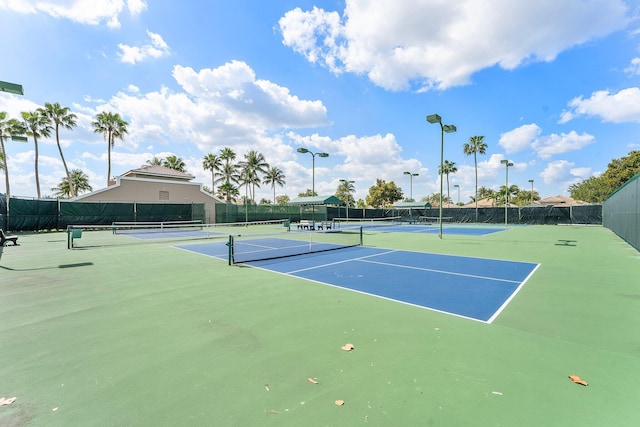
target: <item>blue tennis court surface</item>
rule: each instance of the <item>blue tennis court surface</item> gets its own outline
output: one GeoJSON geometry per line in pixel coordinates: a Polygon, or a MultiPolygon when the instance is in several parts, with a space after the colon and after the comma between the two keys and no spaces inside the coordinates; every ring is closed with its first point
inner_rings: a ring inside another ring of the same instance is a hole
{"type": "MultiPolygon", "coordinates": [[[[506,306],[537,268],[538,264],[530,263],[383,249],[357,246],[340,250],[248,263],[252,266],[325,284],[479,321],[491,323],[506,306]]],[[[221,242],[177,246],[179,248],[226,260],[229,248],[221,242]]]]}

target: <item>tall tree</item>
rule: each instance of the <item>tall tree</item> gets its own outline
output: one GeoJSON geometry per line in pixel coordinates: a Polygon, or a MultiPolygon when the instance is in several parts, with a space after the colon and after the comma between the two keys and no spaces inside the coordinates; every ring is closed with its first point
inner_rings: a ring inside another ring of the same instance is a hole
{"type": "Polygon", "coordinates": [[[77,195],[77,193],[73,187],[73,181],[71,178],[69,170],[61,147],[59,135],[60,127],[71,130],[77,125],[77,116],[73,113],[71,113],[69,107],[63,107],[58,103],[45,103],[45,107],[44,109],[47,117],[54,126],[57,146],[59,151],[60,157],[64,167],[67,180],[71,183],[72,187],[70,188],[72,197],[77,195]]]}
{"type": "Polygon", "coordinates": [[[504,205],[513,203],[515,196],[521,191],[517,185],[510,185],[508,188],[504,185],[502,185],[499,190],[497,196],[499,199],[500,204],[504,205]]]}
{"type": "Polygon", "coordinates": [[[476,223],[478,220],[478,206],[477,202],[478,198],[478,179],[477,156],[479,154],[483,155],[486,154],[487,145],[484,141],[484,136],[471,136],[468,143],[463,144],[463,151],[465,155],[469,155],[473,154],[474,158],[475,180],[475,197],[476,223]]]}
{"type": "Polygon", "coordinates": [[[345,206],[351,207],[355,206],[355,202],[354,198],[352,194],[355,190],[354,182],[346,180],[341,180],[340,184],[339,184],[335,194],[336,197],[345,203],[345,206]]]}
{"type": "Polygon", "coordinates": [[[96,120],[92,124],[95,133],[101,133],[108,144],[108,162],[107,185],[108,187],[111,177],[111,149],[114,147],[116,138],[117,139],[123,140],[125,135],[128,134],[128,122],[122,119],[118,113],[106,112],[102,112],[96,115],[96,120]]]}
{"type": "Polygon", "coordinates": [[[26,134],[34,139],[35,154],[35,158],[34,162],[35,166],[35,175],[37,194],[39,200],[41,197],[41,192],[39,178],[39,153],[38,138],[42,137],[47,138],[50,136],[52,127],[44,109],[39,108],[32,112],[21,112],[22,117],[26,128],[26,134]]]}
{"type": "Polygon", "coordinates": [[[579,183],[573,184],[569,187],[569,191],[572,198],[592,203],[601,203],[607,198],[609,194],[623,185],[633,177],[640,172],[640,150],[632,150],[628,155],[621,158],[611,160],[605,172],[601,175],[597,177],[590,177],[579,183]]]}
{"type": "Polygon", "coordinates": [[[218,156],[214,154],[209,153],[204,156],[202,165],[204,170],[207,170],[211,172],[212,185],[211,190],[211,194],[215,194],[215,176],[219,171],[222,165],[222,159],[218,156]]]}
{"type": "Polygon", "coordinates": [[[244,160],[241,166],[246,167],[247,169],[247,176],[251,181],[251,198],[255,200],[255,187],[260,185],[260,175],[266,173],[270,165],[266,161],[264,155],[254,150],[252,150],[244,155],[244,160]]]}
{"type": "Polygon", "coordinates": [[[403,191],[392,181],[388,183],[385,181],[380,179],[376,179],[376,184],[369,189],[369,193],[366,197],[366,201],[367,205],[375,208],[384,207],[388,207],[397,201],[403,199],[403,191]]]}
{"type": "Polygon", "coordinates": [[[451,200],[450,195],[449,175],[451,174],[455,174],[458,170],[455,163],[447,160],[445,160],[442,166],[442,170],[438,170],[440,174],[444,174],[446,175],[447,187],[447,200],[449,201],[451,200]]]}
{"type": "Polygon", "coordinates": [[[5,186],[6,200],[8,205],[10,198],[10,187],[8,167],[8,157],[5,148],[4,142],[5,138],[9,138],[15,135],[21,135],[25,133],[24,125],[16,119],[7,119],[7,113],[0,110],[0,153],[2,156],[2,169],[4,170],[5,180],[5,186]]]}
{"type": "Polygon", "coordinates": [[[152,159],[146,161],[147,166],[148,165],[155,166],[161,166],[163,165],[164,159],[161,158],[156,156],[153,156],[152,159]]]}
{"type": "Polygon", "coordinates": [[[283,172],[283,171],[276,167],[271,167],[266,173],[262,183],[271,185],[273,192],[273,204],[276,204],[275,187],[277,184],[281,187],[284,186],[286,177],[283,172]]]}
{"type": "Polygon", "coordinates": [[[221,169],[221,179],[217,182],[221,182],[225,191],[223,193],[226,200],[230,201],[232,193],[234,190],[237,196],[238,192],[233,184],[238,182],[238,165],[231,163],[236,159],[236,154],[230,147],[224,147],[221,151],[219,156],[224,163],[221,169]]]}
{"type": "Polygon", "coordinates": [[[70,181],[68,178],[64,178],[57,187],[51,189],[54,191],[54,196],[58,198],[71,198],[82,192],[88,191],[92,191],[92,187],[89,183],[88,176],[80,169],[75,169],[71,171],[70,181]]]}
{"type": "Polygon", "coordinates": [[[228,202],[230,202],[232,196],[235,197],[239,195],[239,191],[237,187],[231,182],[225,182],[218,187],[218,195],[223,198],[228,202]]]}
{"type": "Polygon", "coordinates": [[[175,156],[177,155],[169,155],[171,156],[167,156],[163,162],[162,166],[171,169],[181,172],[185,172],[185,163],[182,158],[175,156]]]}
{"type": "Polygon", "coordinates": [[[289,203],[290,199],[290,197],[289,196],[285,194],[286,195],[280,195],[276,197],[275,204],[280,205],[286,205],[289,203]]]}

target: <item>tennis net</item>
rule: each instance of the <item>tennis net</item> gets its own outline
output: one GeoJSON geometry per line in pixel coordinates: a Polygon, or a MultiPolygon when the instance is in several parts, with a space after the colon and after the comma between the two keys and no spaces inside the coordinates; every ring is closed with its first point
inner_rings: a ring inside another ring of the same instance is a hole
{"type": "Polygon", "coordinates": [[[229,264],[247,263],[255,261],[275,259],[347,248],[362,245],[362,228],[355,229],[326,231],[322,232],[316,231],[307,232],[303,231],[292,231],[285,233],[258,235],[247,235],[241,234],[229,235],[229,264]]]}
{"type": "Polygon", "coordinates": [[[366,229],[378,227],[388,227],[400,225],[403,223],[401,216],[392,216],[394,217],[370,218],[336,218],[333,220],[336,228],[341,230],[362,228],[366,229]]]}
{"type": "Polygon", "coordinates": [[[68,225],[67,230],[67,245],[68,249],[147,244],[173,244],[177,242],[204,239],[219,239],[226,240],[230,234],[242,234],[246,235],[272,233],[289,229],[289,220],[271,220],[269,221],[262,221],[235,223],[223,223],[209,224],[195,223],[191,224],[183,223],[139,223],[103,225],[68,225]]]}
{"type": "Polygon", "coordinates": [[[162,233],[176,231],[204,229],[202,221],[164,221],[160,222],[112,222],[113,234],[126,234],[149,233],[162,233]]]}

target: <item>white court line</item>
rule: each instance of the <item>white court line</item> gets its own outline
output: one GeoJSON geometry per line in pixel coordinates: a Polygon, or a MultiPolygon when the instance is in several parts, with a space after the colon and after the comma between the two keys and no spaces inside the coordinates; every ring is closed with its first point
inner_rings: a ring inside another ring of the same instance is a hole
{"type": "Polygon", "coordinates": [[[520,280],[513,280],[503,279],[492,277],[475,275],[460,273],[453,272],[444,270],[439,270],[420,267],[409,266],[400,264],[382,262],[367,260],[357,260],[359,261],[378,264],[383,265],[424,271],[434,272],[443,274],[475,278],[512,283],[520,283],[520,280]]]}
{"type": "Polygon", "coordinates": [[[491,317],[487,321],[487,323],[491,324],[516,295],[538,268],[541,264],[537,264],[533,270],[530,273],[512,293],[491,317]]]}
{"type": "Polygon", "coordinates": [[[300,272],[312,270],[329,266],[334,265],[355,261],[364,260],[364,259],[395,252],[399,250],[389,250],[384,252],[355,258],[318,265],[301,269],[284,272],[284,274],[294,274],[300,272]]]}

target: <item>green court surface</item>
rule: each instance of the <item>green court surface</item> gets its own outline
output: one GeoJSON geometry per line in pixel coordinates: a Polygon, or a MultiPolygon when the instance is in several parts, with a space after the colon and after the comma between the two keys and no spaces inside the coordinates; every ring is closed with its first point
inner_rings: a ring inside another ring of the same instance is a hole
{"type": "Polygon", "coordinates": [[[438,235],[365,232],[364,243],[369,246],[540,263],[540,267],[491,325],[246,266],[228,266],[225,261],[173,248],[168,242],[66,249],[66,233],[20,234],[18,247],[4,247],[0,263],[0,397],[17,397],[14,403],[0,406],[0,426],[521,426],[640,426],[640,332],[640,253],[605,228],[574,226],[523,226],[484,236],[438,235]],[[576,374],[589,383],[587,387],[572,383],[567,375],[576,374]],[[351,352],[340,349],[349,342],[355,347],[351,352]]]}

